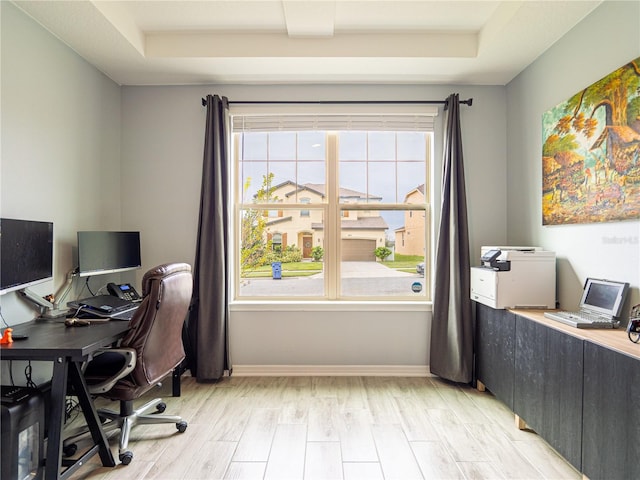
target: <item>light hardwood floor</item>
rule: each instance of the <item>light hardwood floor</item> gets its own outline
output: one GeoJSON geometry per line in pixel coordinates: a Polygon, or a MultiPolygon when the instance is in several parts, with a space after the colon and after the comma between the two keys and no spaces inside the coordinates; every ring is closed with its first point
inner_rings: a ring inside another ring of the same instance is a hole
{"type": "MultiPolygon", "coordinates": [[[[129,447],[135,457],[130,465],[104,469],[96,457],[74,475],[73,479],[207,479],[307,479],[330,480],[399,479],[580,479],[581,475],[534,433],[516,429],[513,414],[490,394],[446,382],[436,378],[360,377],[230,377],[217,384],[199,384],[185,375],[182,382],[182,397],[171,397],[167,385],[152,396],[163,396],[169,413],[182,415],[190,424],[185,433],[179,434],[173,425],[139,426],[133,430],[129,447]]],[[[117,440],[111,442],[117,457],[117,440]]]]}

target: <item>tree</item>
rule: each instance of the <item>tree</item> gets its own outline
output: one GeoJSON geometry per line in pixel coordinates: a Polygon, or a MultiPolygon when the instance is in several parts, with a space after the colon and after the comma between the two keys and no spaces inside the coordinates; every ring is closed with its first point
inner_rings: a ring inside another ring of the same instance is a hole
{"type": "MultiPolygon", "coordinates": [[[[241,250],[240,254],[241,268],[241,276],[245,276],[246,273],[251,271],[264,264],[271,247],[271,242],[267,240],[265,232],[267,221],[264,214],[264,210],[251,208],[247,209],[242,212],[241,226],[241,250]]],[[[264,203],[278,199],[272,195],[275,189],[272,185],[274,174],[270,173],[267,175],[263,176],[263,184],[254,197],[254,203],[264,203]]],[[[252,178],[248,178],[244,186],[244,191],[248,190],[252,178]]]]}
{"type": "Polygon", "coordinates": [[[384,261],[387,257],[391,255],[392,251],[387,247],[379,247],[375,249],[374,254],[374,255],[382,261],[384,261]]]}
{"type": "Polygon", "coordinates": [[[572,97],[568,102],[567,107],[569,114],[561,120],[560,131],[564,125],[564,132],[568,131],[571,126],[577,131],[583,131],[587,137],[595,130],[595,125],[590,125],[596,111],[600,108],[605,108],[605,124],[612,126],[619,126],[629,124],[627,111],[628,105],[627,99],[635,93],[640,86],[640,68],[636,59],[622,67],[612,74],[603,78],[572,97]],[[591,110],[589,118],[585,119],[581,109],[591,110]]]}

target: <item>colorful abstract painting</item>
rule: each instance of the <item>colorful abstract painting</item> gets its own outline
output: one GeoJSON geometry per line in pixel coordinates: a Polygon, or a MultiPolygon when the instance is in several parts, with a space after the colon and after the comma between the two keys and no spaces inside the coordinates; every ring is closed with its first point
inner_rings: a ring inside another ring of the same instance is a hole
{"type": "Polygon", "coordinates": [[[640,56],[582,91],[543,115],[543,143],[542,162],[543,170],[542,203],[543,225],[551,225],[616,221],[640,218],[640,56]]]}

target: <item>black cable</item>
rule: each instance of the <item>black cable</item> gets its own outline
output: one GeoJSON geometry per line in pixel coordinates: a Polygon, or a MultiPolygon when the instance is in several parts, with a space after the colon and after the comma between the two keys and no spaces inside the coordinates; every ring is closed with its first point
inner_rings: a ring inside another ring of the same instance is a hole
{"type": "Polygon", "coordinates": [[[32,377],[32,367],[31,362],[29,359],[28,364],[25,368],[25,376],[27,385],[25,386],[33,388],[37,388],[37,385],[33,382],[32,377]]]}
{"type": "Polygon", "coordinates": [[[13,360],[9,360],[9,364],[8,367],[9,373],[10,385],[15,385],[14,379],[13,376],[13,360]]]}
{"type": "Polygon", "coordinates": [[[97,290],[96,295],[100,295],[104,293],[104,291],[107,287],[107,284],[104,284],[97,290]]]}
{"type": "Polygon", "coordinates": [[[65,424],[74,421],[80,413],[80,408],[79,402],[71,397],[66,397],[65,406],[65,424]]]}
{"type": "Polygon", "coordinates": [[[82,317],[78,317],[79,314],[86,313],[91,313],[91,310],[87,307],[83,305],[79,305],[73,315],[73,317],[80,318],[84,318],[82,317]]]}
{"type": "Polygon", "coordinates": [[[89,281],[91,277],[87,277],[85,281],[85,284],[87,289],[91,295],[91,296],[95,296],[95,295],[92,291],[89,284],[89,281]]]}

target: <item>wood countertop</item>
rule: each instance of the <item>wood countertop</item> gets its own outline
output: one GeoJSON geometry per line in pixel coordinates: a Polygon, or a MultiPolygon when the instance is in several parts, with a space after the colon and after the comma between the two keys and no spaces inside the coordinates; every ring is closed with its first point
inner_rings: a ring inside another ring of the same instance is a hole
{"type": "Polygon", "coordinates": [[[625,328],[611,329],[579,329],[544,317],[545,310],[529,309],[507,309],[515,314],[537,322],[554,329],[562,331],[568,334],[581,339],[586,340],[640,360],[640,343],[637,344],[630,341],[625,328]]]}

